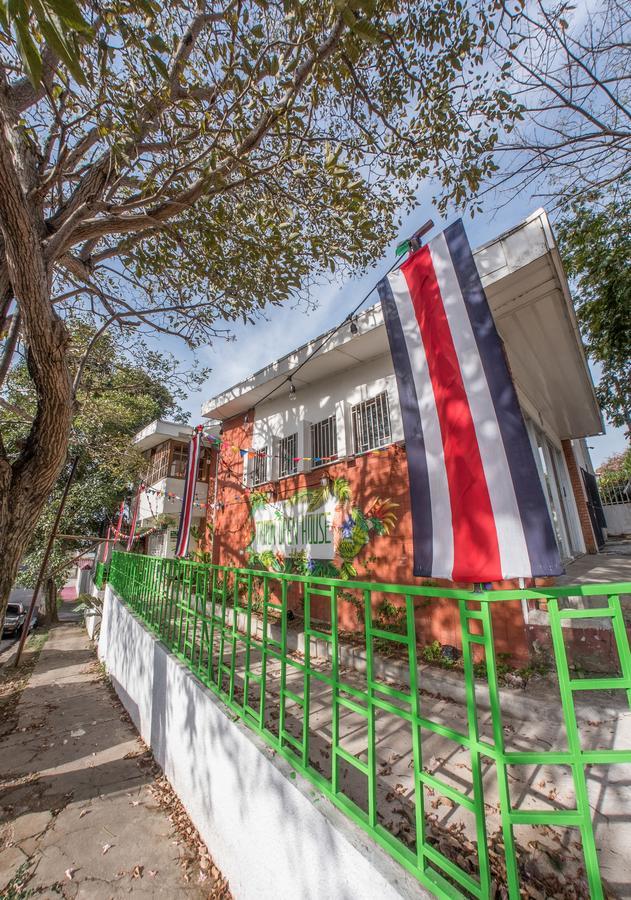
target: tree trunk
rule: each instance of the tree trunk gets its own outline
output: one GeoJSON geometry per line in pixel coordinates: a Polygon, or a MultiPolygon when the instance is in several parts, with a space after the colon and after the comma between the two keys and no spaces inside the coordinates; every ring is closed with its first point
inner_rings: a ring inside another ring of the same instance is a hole
{"type": "Polygon", "coordinates": [[[45,598],[46,614],[46,620],[48,625],[57,624],[59,621],[57,599],[57,591],[56,584],[53,578],[48,578],[46,582],[45,598]]]}
{"type": "Polygon", "coordinates": [[[67,361],[68,333],[51,304],[51,275],[45,252],[47,233],[43,212],[35,192],[37,160],[33,157],[8,98],[6,82],[0,81],[0,230],[4,245],[4,256],[12,293],[19,307],[28,368],[37,394],[37,413],[25,444],[17,460],[8,460],[0,433],[0,623],[4,620],[6,605],[21,560],[43,508],[65,462],[73,411],[73,393],[67,361]]]}

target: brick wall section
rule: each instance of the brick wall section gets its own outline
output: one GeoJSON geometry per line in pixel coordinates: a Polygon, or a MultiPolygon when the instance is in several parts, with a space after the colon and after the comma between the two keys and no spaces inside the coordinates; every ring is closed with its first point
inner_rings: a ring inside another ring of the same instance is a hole
{"type": "Polygon", "coordinates": [[[561,442],[577,507],[583,536],[588,553],[598,553],[598,548],[592,526],[588,508],[583,480],[570,439],[566,439],[561,442]]]}
{"type": "MultiPolygon", "coordinates": [[[[360,581],[423,585],[423,579],[413,577],[412,520],[408,484],[406,448],[394,445],[380,452],[346,458],[335,464],[257,487],[261,491],[275,491],[275,499],[282,500],[294,494],[299,488],[317,487],[324,473],[330,478],[343,477],[350,483],[354,504],[365,510],[374,498],[389,499],[398,504],[396,525],[391,535],[375,536],[354,562],[360,581]]],[[[224,422],[218,478],[213,557],[214,564],[247,567],[247,548],[253,535],[248,491],[243,486],[243,459],[238,448],[252,447],[253,411],[224,422]]],[[[418,598],[416,602],[417,632],[421,645],[435,641],[460,646],[460,623],[457,601],[441,598],[418,598]]],[[[495,604],[492,611],[497,652],[510,654],[515,662],[527,661],[529,651],[520,601],[495,604]]],[[[341,599],[339,606],[339,626],[349,630],[361,630],[363,626],[352,603],[341,599]]],[[[312,615],[326,621],[331,618],[327,600],[314,598],[312,615]]],[[[290,607],[299,610],[302,596],[296,586],[289,594],[290,607]]],[[[373,600],[375,615],[379,615],[378,606],[386,596],[374,593],[373,600]]],[[[209,498],[213,498],[215,463],[212,459],[209,498]]],[[[514,582],[503,582],[497,587],[512,588],[519,586],[514,582]]],[[[209,499],[208,519],[212,520],[212,500],[209,499]]],[[[440,586],[454,587],[453,583],[443,581],[440,586]]],[[[473,585],[456,585],[470,589],[473,585]]]]}
{"type": "MultiPolygon", "coordinates": [[[[247,494],[243,487],[244,466],[243,459],[237,448],[249,447],[252,443],[253,431],[253,409],[225,423],[221,437],[228,445],[221,448],[218,470],[217,467],[217,451],[213,449],[210,468],[209,501],[207,509],[207,521],[213,522],[213,506],[215,489],[214,480],[217,471],[217,508],[214,513],[213,564],[244,567],[245,563],[245,549],[249,539],[249,506],[245,501],[247,494]]],[[[210,539],[204,549],[210,550],[210,539]]]]}

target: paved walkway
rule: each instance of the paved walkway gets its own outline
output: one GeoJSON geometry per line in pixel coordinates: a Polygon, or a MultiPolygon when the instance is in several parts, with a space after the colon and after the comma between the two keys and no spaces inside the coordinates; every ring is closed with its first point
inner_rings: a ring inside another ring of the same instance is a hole
{"type": "Polygon", "coordinates": [[[631,582],[631,540],[616,539],[606,542],[599,554],[587,554],[568,564],[566,574],[556,580],[560,584],[585,584],[607,582],[631,582]]]}
{"type": "MultiPolygon", "coordinates": [[[[17,727],[0,739],[0,897],[9,895],[12,879],[14,887],[31,872],[26,888],[46,897],[89,898],[116,898],[136,893],[143,896],[196,898],[222,896],[210,878],[201,884],[197,878],[188,881],[183,863],[191,856],[191,847],[177,836],[167,814],[155,799],[150,787],[155,784],[156,769],[124,712],[103,679],[82,625],[65,624],[53,629],[19,702],[17,727]]],[[[18,890],[9,896],[23,896],[18,890]]]]}

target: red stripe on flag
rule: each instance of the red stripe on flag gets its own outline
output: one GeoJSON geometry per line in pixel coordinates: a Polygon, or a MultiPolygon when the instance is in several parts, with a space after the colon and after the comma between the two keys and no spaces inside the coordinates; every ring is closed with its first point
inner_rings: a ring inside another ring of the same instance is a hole
{"type": "Polygon", "coordinates": [[[408,259],[402,267],[423,341],[439,419],[449,490],[454,540],[454,559],[452,577],[455,581],[477,580],[474,573],[482,571],[488,573],[486,580],[500,580],[502,576],[498,539],[491,503],[472,417],[454,344],[428,247],[423,247],[408,259]]]}

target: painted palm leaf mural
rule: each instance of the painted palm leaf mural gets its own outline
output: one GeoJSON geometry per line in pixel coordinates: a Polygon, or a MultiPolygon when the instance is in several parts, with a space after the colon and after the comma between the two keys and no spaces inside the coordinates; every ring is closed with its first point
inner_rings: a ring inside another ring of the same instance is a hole
{"type": "Polygon", "coordinates": [[[278,502],[271,502],[266,493],[256,492],[249,496],[254,529],[247,553],[249,567],[272,571],[326,577],[354,578],[358,575],[356,565],[359,557],[375,537],[390,534],[396,525],[398,504],[387,498],[374,497],[364,510],[354,504],[350,485],[345,478],[336,478],[332,482],[312,488],[305,488],[278,502]]]}

